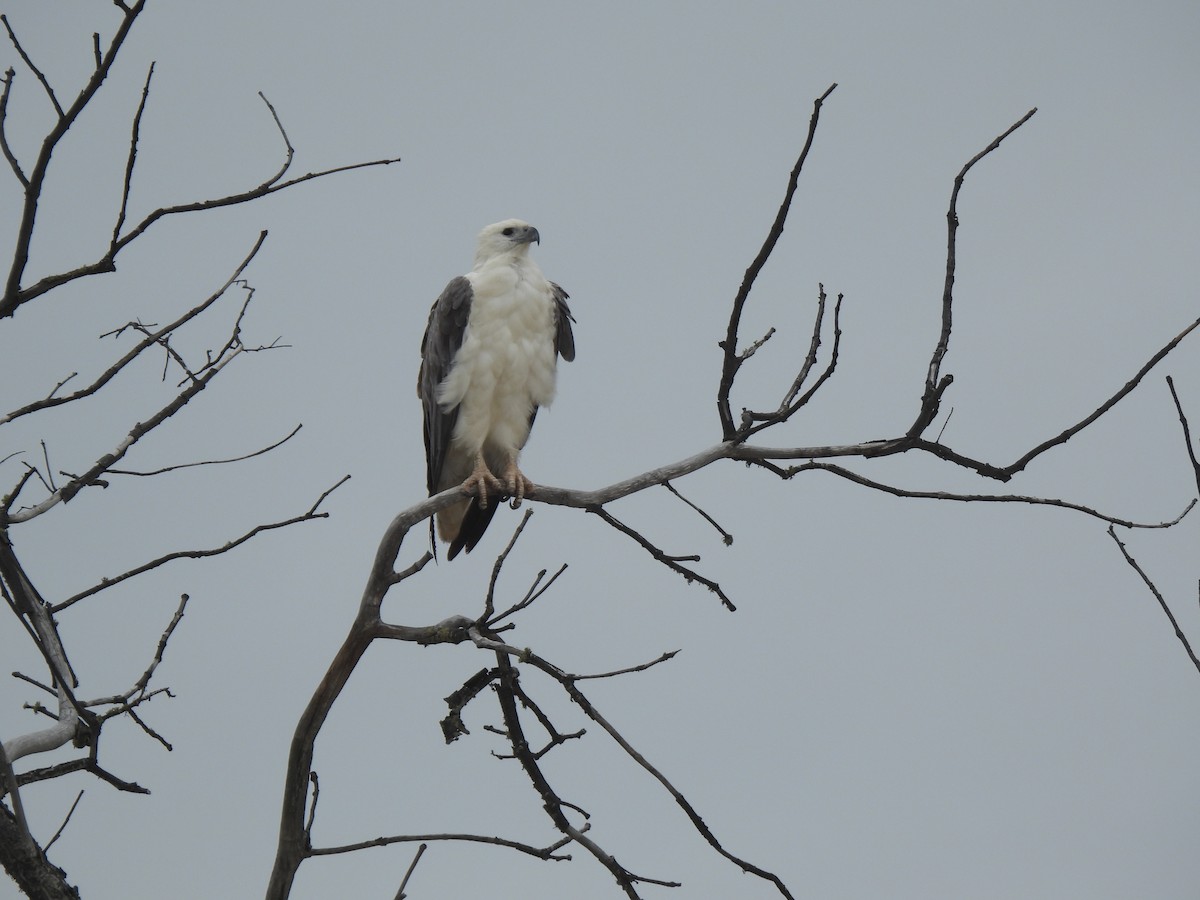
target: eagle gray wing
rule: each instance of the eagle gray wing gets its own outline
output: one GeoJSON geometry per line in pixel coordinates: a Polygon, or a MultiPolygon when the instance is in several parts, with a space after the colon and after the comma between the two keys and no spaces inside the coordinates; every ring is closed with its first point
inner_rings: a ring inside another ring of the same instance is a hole
{"type": "Polygon", "coordinates": [[[570,362],[575,359],[575,349],[572,324],[575,320],[566,301],[569,299],[569,294],[558,284],[550,282],[555,304],[555,321],[556,327],[555,350],[565,361],[570,362]]]}
{"type": "Polygon", "coordinates": [[[458,414],[457,407],[447,411],[437,402],[437,389],[448,374],[465,335],[474,290],[466,277],[459,276],[451,280],[431,308],[421,347],[421,362],[416,390],[423,406],[424,434],[427,462],[427,488],[431,495],[449,486],[438,486],[458,414]]]}

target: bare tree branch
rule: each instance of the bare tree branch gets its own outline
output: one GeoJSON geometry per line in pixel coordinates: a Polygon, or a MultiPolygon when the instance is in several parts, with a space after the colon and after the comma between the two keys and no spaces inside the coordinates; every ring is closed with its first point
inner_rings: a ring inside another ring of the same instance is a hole
{"type": "Polygon", "coordinates": [[[1156,523],[1140,523],[1106,514],[1084,505],[1058,499],[1023,495],[965,494],[940,491],[923,491],[900,488],[873,480],[840,466],[826,463],[811,462],[788,468],[787,477],[806,471],[825,471],[868,488],[891,494],[898,497],[963,502],[1010,503],[1051,506],[1072,510],[1101,520],[1107,523],[1135,529],[1163,529],[1172,527],[1180,522],[1198,502],[1194,497],[1176,518],[1156,523]]]}
{"type": "Polygon", "coordinates": [[[1137,387],[1145,376],[1185,338],[1200,326],[1200,319],[1197,319],[1162,347],[1127,383],[1089,415],[1079,422],[1027,452],[1023,457],[1006,467],[1004,471],[1010,474],[1023,470],[1032,460],[1047,450],[1067,442],[1072,437],[1097,420],[1137,387]]]}
{"type": "Polygon", "coordinates": [[[1156,599],[1171,625],[1177,638],[1184,648],[1194,667],[1200,672],[1200,661],[1162,594],[1156,586],[1128,551],[1125,544],[1117,537],[1114,526],[1110,525],[1108,533],[1117,545],[1125,560],[1138,575],[1156,599]]]}
{"type": "Polygon", "coordinates": [[[65,114],[50,84],[45,75],[34,63],[22,46],[4,14],[0,14],[0,21],[4,26],[10,40],[16,50],[27,67],[35,76],[41,84],[59,119],[63,118],[65,114]]]}
{"type": "Polygon", "coordinates": [[[264,95],[264,101],[283,138],[285,146],[285,161],[276,173],[250,189],[217,198],[161,207],[151,212],[125,234],[119,234],[120,225],[125,221],[130,184],[136,153],[137,134],[149,87],[149,77],[135,119],[118,224],[107,252],[100,259],[69,270],[44,277],[32,285],[22,288],[21,281],[28,259],[34,224],[46,171],[54,149],[102,83],[134,20],[144,6],[144,0],[139,0],[126,14],[106,53],[89,82],[43,143],[41,151],[25,185],[25,206],[12,267],[0,303],[0,319],[11,316],[20,306],[64,284],[82,277],[115,271],[116,256],[160,219],[170,216],[246,203],[308,181],[338,173],[399,162],[399,158],[393,157],[317,170],[285,181],[280,180],[292,164],[294,152],[276,112],[264,95]]]}
{"type": "Polygon", "coordinates": [[[54,900],[78,900],[80,894],[68,881],[64,871],[47,860],[39,847],[22,841],[17,820],[4,805],[0,803],[0,847],[5,847],[7,852],[0,854],[0,861],[21,892],[28,897],[47,898],[54,900]]]}
{"type": "Polygon", "coordinates": [[[426,843],[421,843],[418,847],[416,852],[411,862],[402,879],[395,896],[394,900],[405,900],[406,896],[405,889],[415,869],[428,846],[426,843]]]}
{"type": "Polygon", "coordinates": [[[24,187],[28,187],[28,179],[21,167],[19,161],[12,150],[7,137],[7,113],[8,101],[15,76],[15,71],[10,67],[4,74],[0,91],[0,150],[9,164],[10,168],[20,184],[24,187]]]}
{"type": "MultiPolygon", "coordinates": [[[[205,299],[170,323],[151,333],[145,332],[142,340],[115,363],[103,372],[92,384],[68,395],[56,396],[56,391],[67,379],[60,383],[47,397],[27,404],[0,418],[0,426],[25,415],[68,403],[93,395],[108,383],[123,369],[149,347],[159,344],[180,328],[207,310],[227,293],[230,287],[241,282],[243,273],[260,250],[267,236],[267,230],[260,233],[246,257],[241,261],[223,285],[205,299]]],[[[108,334],[117,334],[125,329],[118,329],[108,334]]]]}
{"type": "Polygon", "coordinates": [[[539,571],[533,583],[520,601],[501,613],[490,617],[481,617],[481,621],[485,622],[489,628],[493,629],[500,622],[527,608],[549,590],[549,589],[568,568],[567,564],[563,563],[555,573],[543,584],[542,579],[547,575],[547,570],[543,569],[539,571]]]}
{"type": "Polygon", "coordinates": [[[783,231],[804,163],[814,140],[822,104],[838,86],[834,82],[814,103],[806,140],[789,179],[782,204],[758,254],[745,273],[742,283],[734,299],[725,338],[719,345],[723,352],[723,362],[717,397],[718,412],[724,441],[733,440],[737,434],[730,406],[729,396],[738,371],[745,359],[737,352],[738,336],[743,310],[758,276],[770,257],[783,231]]]}
{"type": "Polygon", "coordinates": [[[735,611],[736,607],[717,583],[700,575],[681,563],[685,561],[699,561],[700,557],[695,555],[683,556],[672,556],[667,554],[634,529],[617,519],[601,507],[597,506],[586,510],[596,515],[614,528],[632,538],[659,562],[682,575],[687,582],[697,581],[717,595],[728,610],[735,611]]]}
{"type": "Polygon", "coordinates": [[[574,682],[607,678],[644,671],[674,658],[681,650],[666,651],[654,660],[633,666],[602,673],[582,675],[568,675],[567,678],[574,682]]]}
{"type": "Polygon", "coordinates": [[[118,240],[127,215],[128,205],[137,154],[141,124],[149,94],[151,81],[154,73],[155,63],[151,62],[149,67],[139,103],[132,122],[130,145],[124,176],[119,212],[113,230],[110,246],[115,245],[118,240]]]}
{"type": "Polygon", "coordinates": [[[161,556],[113,577],[101,579],[101,582],[75,594],[50,607],[55,614],[80,601],[129,579],[175,560],[185,558],[198,559],[220,555],[236,548],[262,533],[317,519],[328,518],[328,513],[316,511],[322,500],[339,485],[346,481],[344,477],[332,488],[324,493],[310,509],[302,514],[274,522],[257,525],[238,537],[216,548],[175,551],[161,556]]]}
{"type": "Polygon", "coordinates": [[[43,848],[43,853],[47,853],[52,846],[62,834],[70,820],[85,791],[81,789],[78,793],[74,801],[68,811],[63,821],[52,837],[48,840],[43,848]]]}
{"type": "MultiPolygon", "coordinates": [[[[144,7],[145,0],[138,0],[133,6],[123,8],[124,16],[103,56],[98,58],[95,70],[70,107],[64,111],[60,109],[57,122],[42,142],[41,148],[24,184],[24,202],[15,244],[12,264],[0,300],[0,319],[10,317],[19,306],[56,285],[51,284],[29,296],[19,286],[29,259],[29,251],[45,178],[51,158],[58,144],[102,85],[135,20],[144,7]]],[[[94,268],[96,272],[112,271],[114,267],[110,257],[94,268]]]]}
{"type": "Polygon", "coordinates": [[[546,847],[542,848],[500,837],[462,833],[436,833],[432,834],[394,835],[350,844],[328,847],[312,848],[310,856],[323,856],[354,852],[374,847],[382,847],[397,843],[422,843],[442,841],[483,843],[506,847],[545,860],[568,861],[573,858],[568,854],[558,854],[557,850],[569,842],[569,839],[564,839],[546,847]]]}
{"type": "Polygon", "coordinates": [[[506,654],[498,651],[496,657],[501,676],[495,687],[509,740],[516,757],[541,799],[546,813],[559,831],[586,849],[611,873],[626,895],[633,900],[639,898],[632,873],[619,864],[616,859],[572,824],[563,809],[563,804],[543,773],[525,738],[516,705],[514,689],[517,675],[506,654]]]}
{"type": "Polygon", "coordinates": [[[496,584],[502,567],[523,531],[533,513],[532,509],[526,509],[507,546],[497,557],[494,564],[485,599],[484,613],[481,618],[484,622],[490,619],[494,610],[494,600],[496,584]]]}
{"type": "Polygon", "coordinates": [[[942,318],[941,331],[926,374],[925,387],[920,406],[920,411],[908,434],[912,438],[919,437],[937,416],[942,395],[953,381],[953,376],[941,376],[941,363],[949,348],[952,324],[953,289],[956,266],[956,238],[959,222],[957,212],[957,199],[967,173],[981,160],[999,147],[1004,140],[1029,120],[1037,112],[1036,108],[1029,111],[965,164],[954,180],[947,217],[948,230],[945,281],[942,302],[942,318]]]}
{"type": "Polygon", "coordinates": [[[664,481],[663,486],[671,493],[686,505],[690,507],[706,521],[717,531],[721,534],[723,542],[727,547],[733,544],[733,536],[722,527],[714,518],[697,505],[693,503],[685,497],[672,485],[670,481],[664,481]]]}
{"type": "Polygon", "coordinates": [[[1183,437],[1186,450],[1191,463],[1198,490],[1200,490],[1200,462],[1197,458],[1195,446],[1192,440],[1188,420],[1185,414],[1180,400],[1175,388],[1174,382],[1171,376],[1167,376],[1166,381],[1176,408],[1182,429],[1183,437]]]}
{"type": "Polygon", "coordinates": [[[269,445],[253,452],[235,457],[200,461],[171,465],[148,471],[139,471],[110,468],[107,474],[147,477],[154,476],[182,469],[210,465],[220,465],[244,461],[259,456],[267,454],[285,443],[295,436],[303,427],[302,423],[296,426],[288,435],[269,445]]]}

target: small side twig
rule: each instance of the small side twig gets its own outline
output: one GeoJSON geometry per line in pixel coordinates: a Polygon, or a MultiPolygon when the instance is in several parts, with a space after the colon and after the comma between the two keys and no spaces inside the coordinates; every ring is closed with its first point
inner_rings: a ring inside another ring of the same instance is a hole
{"type": "Polygon", "coordinates": [[[772,254],[784,228],[803,167],[814,140],[823,103],[838,86],[835,82],[814,102],[805,142],[789,177],[783,200],[769,231],[758,253],[746,271],[733,303],[725,337],[719,344],[724,356],[717,396],[717,405],[724,441],[732,440],[738,432],[730,408],[730,393],[738,371],[745,360],[737,351],[738,336],[743,310],[756,280],[772,254]]]}
{"type": "Polygon", "coordinates": [[[112,475],[121,475],[147,477],[158,475],[182,469],[210,465],[220,465],[244,461],[267,454],[290,440],[302,429],[303,424],[299,423],[289,434],[275,442],[256,451],[239,456],[226,458],[198,461],[171,465],[148,471],[141,471],[110,468],[107,472],[112,475]]]}
{"type": "Polygon", "coordinates": [[[48,841],[43,848],[43,853],[48,853],[52,846],[62,834],[80,801],[85,792],[82,788],[78,793],[74,801],[68,811],[63,821],[52,837],[48,841]]]}
{"type": "Polygon", "coordinates": [[[941,376],[941,364],[949,348],[952,326],[953,292],[956,270],[956,238],[959,221],[957,211],[957,200],[966,176],[975,165],[999,147],[1003,141],[1028,121],[1038,110],[1033,108],[998,136],[964,165],[954,180],[947,215],[947,248],[942,303],[942,319],[939,337],[931,356],[918,415],[907,433],[910,438],[918,438],[937,416],[942,396],[953,381],[953,375],[941,376]]]}
{"type": "Polygon", "coordinates": [[[672,556],[667,554],[634,529],[617,519],[600,506],[588,506],[587,511],[596,515],[614,528],[632,538],[658,561],[679,574],[688,582],[697,581],[719,597],[723,605],[730,611],[735,611],[736,607],[717,582],[708,579],[691,569],[681,564],[685,561],[698,561],[699,557],[694,555],[684,556],[672,556]]]}
{"type": "Polygon", "coordinates": [[[534,510],[526,508],[524,514],[514,530],[513,534],[505,548],[497,557],[494,563],[485,599],[484,612],[480,620],[484,622],[488,621],[494,613],[494,604],[495,590],[499,575],[505,561],[515,545],[532,515],[534,510]]]}
{"type": "Polygon", "coordinates": [[[405,889],[415,869],[428,846],[426,843],[421,843],[405,873],[395,896],[395,900],[405,900],[406,896],[405,889]]]}
{"type": "Polygon", "coordinates": [[[34,75],[42,86],[59,119],[63,119],[65,115],[63,108],[60,104],[55,93],[46,76],[32,60],[18,39],[5,14],[0,14],[0,22],[4,27],[12,44],[27,67],[34,75]]]}
{"type": "Polygon", "coordinates": [[[505,847],[545,860],[568,861],[572,859],[571,855],[556,852],[570,842],[570,838],[564,838],[545,848],[540,848],[520,842],[500,837],[462,833],[431,833],[433,834],[394,835],[343,845],[329,847],[313,848],[308,855],[314,857],[356,852],[364,849],[387,846],[397,843],[430,842],[440,841],[482,843],[505,847]]]}
{"type": "Polygon", "coordinates": [[[672,659],[682,651],[674,650],[665,652],[655,659],[648,662],[629,667],[602,673],[581,675],[571,675],[567,676],[572,682],[607,678],[644,671],[672,659]]]}
{"type": "Polygon", "coordinates": [[[330,493],[347,480],[347,476],[321,495],[309,510],[299,515],[275,522],[257,525],[240,536],[216,548],[173,551],[111,578],[102,579],[99,583],[79,592],[51,607],[52,612],[57,613],[84,599],[134,577],[178,559],[187,558],[198,559],[219,555],[232,550],[262,533],[313,520],[327,518],[329,513],[316,511],[320,504],[330,493]]]}
{"type": "Polygon", "coordinates": [[[312,844],[311,839],[312,830],[315,822],[315,818],[319,797],[319,779],[316,771],[309,771],[309,779],[312,789],[307,818],[304,827],[304,838],[306,846],[311,848],[312,844]]]}
{"type": "Polygon", "coordinates": [[[148,99],[152,77],[154,73],[155,63],[151,62],[143,88],[141,98],[132,123],[130,146],[128,152],[120,205],[117,220],[113,230],[110,246],[115,246],[126,219],[134,169],[139,141],[141,123],[148,99]]]}
{"type": "Polygon", "coordinates": [[[549,589],[566,570],[569,566],[564,562],[555,573],[542,585],[542,579],[546,577],[547,569],[540,570],[524,597],[520,601],[504,611],[486,620],[487,626],[492,627],[503,620],[528,607],[548,591],[549,589]]]}
{"type": "Polygon", "coordinates": [[[1200,490],[1200,462],[1197,458],[1195,447],[1191,437],[1190,427],[1172,377],[1166,375],[1166,382],[1168,386],[1181,424],[1186,451],[1192,466],[1198,490],[1200,490]]]}
{"type": "Polygon", "coordinates": [[[668,480],[664,480],[662,483],[665,488],[677,498],[695,511],[711,525],[722,537],[723,542],[727,547],[733,543],[733,536],[728,532],[711,516],[705,511],[682,495],[668,480]]]}
{"type": "Polygon", "coordinates": [[[28,189],[29,181],[9,143],[7,136],[7,107],[15,72],[10,66],[5,72],[0,82],[3,86],[0,90],[0,150],[7,161],[13,174],[24,189],[28,189]]]}
{"type": "Polygon", "coordinates": [[[964,494],[942,491],[926,491],[901,488],[871,479],[838,465],[814,461],[803,464],[792,466],[784,471],[784,477],[789,478],[806,471],[824,471],[867,488],[900,497],[914,499],[926,499],[961,502],[1002,503],[1014,503],[1038,506],[1051,506],[1075,511],[1111,524],[1133,529],[1166,529],[1177,525],[1198,503],[1194,497],[1178,516],[1169,520],[1147,523],[1134,521],[1114,516],[1084,505],[1061,499],[1012,494],[964,494]]]}
{"type": "Polygon", "coordinates": [[[1114,541],[1128,564],[1132,567],[1155,598],[1169,621],[1177,637],[1195,668],[1200,672],[1200,662],[1188,639],[1180,627],[1166,600],[1153,582],[1128,551],[1125,544],[1117,537],[1114,526],[1110,525],[1108,529],[1108,534],[1114,541]]]}

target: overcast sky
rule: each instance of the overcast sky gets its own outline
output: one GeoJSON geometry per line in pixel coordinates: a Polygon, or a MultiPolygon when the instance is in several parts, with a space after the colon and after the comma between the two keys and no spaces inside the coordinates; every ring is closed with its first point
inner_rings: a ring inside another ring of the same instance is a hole
{"type": "MultiPolygon", "coordinates": [[[[0,413],[42,396],[72,371],[93,378],[131,343],[98,336],[134,319],[164,323],[219,288],[266,228],[269,238],[245,274],[256,291],[244,338],[291,348],[238,358],[205,393],[125,459],[136,470],[247,453],[305,426],[284,448],[242,464],[112,480],[12,532],[40,593],[54,601],[170,550],[218,546],[257,523],[298,515],[346,472],[353,477],[326,502],[331,519],[269,533],[216,560],[171,564],[65,611],[60,623],[86,698],[128,689],[142,672],[183,591],[193,598],[154,681],[174,691],[143,709],[171,754],[130,724],[109,723],[100,750],[109,769],[152,790],[142,798],[79,775],[23,791],[34,832],[48,840],[82,787],[86,794],[51,854],[90,900],[261,896],[273,860],[285,755],[296,719],[352,621],[371,558],[388,520],[425,493],[415,373],[427,309],[447,281],[469,268],[479,228],[515,216],[540,228],[537,262],[572,294],[578,351],[522,459],[535,483],[593,489],[697,452],[720,439],[714,400],[728,306],[776,211],[816,98],[834,82],[787,230],[747,309],[743,342],[778,331],[746,368],[733,406],[773,407],[807,349],[819,282],[845,297],[838,371],[805,413],[760,440],[775,447],[850,443],[902,434],[914,418],[939,321],[948,195],[960,166],[1033,106],[1038,114],[969,175],[960,202],[959,264],[943,440],[963,453],[1003,465],[1089,413],[1200,313],[1195,281],[1200,201],[1200,7],[1190,2],[837,3],[743,2],[364,4],[150,2],[102,92],[55,156],[26,282],[98,258],[111,234],[133,110],[154,60],[130,213],[241,190],[276,170],[284,148],[258,90],[275,106],[296,151],[293,173],[399,155],[403,163],[319,180],[252,205],[164,221],[120,256],[117,274],[70,284],[0,322],[0,413]]],[[[1097,520],[1058,509],[898,500],[815,472],[789,482],[727,463],[676,485],[735,535],[732,546],[666,491],[646,492],[610,510],[674,554],[693,554],[740,607],[735,614],[582,511],[539,506],[503,574],[504,599],[518,600],[539,569],[570,568],[509,637],[571,672],[606,671],[683,650],[668,666],[588,687],[599,709],[684,793],[729,850],[779,874],[798,898],[1192,898],[1200,881],[1200,680],[1161,612],[1097,520]]],[[[467,709],[469,736],[446,748],[438,726],[446,696],[492,659],[472,647],[371,648],[316,745],[322,792],[313,840],[325,846],[408,832],[477,831],[543,846],[556,838],[535,793],[486,726],[500,720],[489,695],[467,709]]],[[[1190,337],[1106,418],[1002,486],[926,458],[848,462],[856,472],[909,489],[1051,495],[1147,523],[1174,518],[1197,492],[1163,375],[1171,374],[1200,432],[1200,336],[1190,337]]],[[[684,883],[677,891],[645,886],[644,897],[772,898],[774,889],[711,853],[670,799],[594,728],[545,760],[559,795],[591,813],[592,836],[635,873],[684,883]]],[[[0,494],[47,450],[54,471],[81,472],[164,401],[160,357],[127,372],[102,396],[5,427],[0,494]]],[[[573,863],[544,863],[494,847],[434,844],[407,886],[411,899],[619,897],[611,876],[577,847],[573,863]]],[[[63,100],[73,99],[89,71],[93,30],[107,42],[120,18],[111,3],[15,1],[7,19],[63,100]]],[[[520,517],[503,510],[476,552],[400,586],[383,608],[388,621],[415,625],[479,611],[493,560],[520,517]]],[[[403,845],[304,863],[293,898],[392,898],[414,849],[403,845]]],[[[1197,642],[1197,513],[1172,530],[1121,533],[1197,642]]],[[[52,120],[41,88],[6,43],[0,65],[17,69],[6,125],[15,150],[28,163],[52,120]]],[[[0,737],[32,730],[37,689],[7,677],[0,687],[0,737]]],[[[197,358],[224,339],[240,298],[231,294],[178,348],[197,358]]],[[[12,621],[0,633],[3,668],[42,677],[36,654],[12,621]]],[[[524,683],[567,732],[587,723],[531,672],[524,683]]],[[[11,246],[20,193],[0,172],[0,241],[11,246]]],[[[20,771],[76,755],[70,748],[17,765],[20,771]]],[[[423,550],[414,534],[400,563],[423,550]]]]}

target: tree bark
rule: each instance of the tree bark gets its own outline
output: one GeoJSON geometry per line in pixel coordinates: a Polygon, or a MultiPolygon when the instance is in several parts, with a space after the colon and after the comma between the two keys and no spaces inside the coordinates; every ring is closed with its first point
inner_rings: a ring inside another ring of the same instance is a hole
{"type": "Polygon", "coordinates": [[[48,861],[40,849],[25,837],[14,815],[4,804],[0,803],[0,862],[23,894],[31,900],[79,900],[80,895],[77,889],[68,883],[66,872],[48,861]]]}

